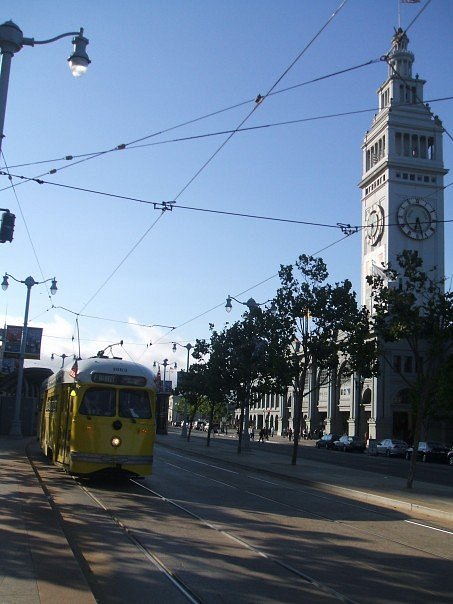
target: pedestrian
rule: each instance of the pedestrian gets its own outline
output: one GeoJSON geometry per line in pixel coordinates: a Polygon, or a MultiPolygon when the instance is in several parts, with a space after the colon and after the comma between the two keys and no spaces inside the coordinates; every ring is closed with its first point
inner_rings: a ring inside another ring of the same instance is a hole
{"type": "Polygon", "coordinates": [[[264,444],[264,429],[262,428],[259,433],[259,442],[263,442],[264,444]]]}
{"type": "Polygon", "coordinates": [[[254,441],[255,435],[255,431],[254,427],[252,427],[250,435],[251,439],[251,441],[254,441]]]}
{"type": "Polygon", "coordinates": [[[291,428],[289,428],[288,434],[288,438],[290,442],[292,440],[292,436],[293,432],[291,428]]]}
{"type": "Polygon", "coordinates": [[[271,429],[271,437],[274,437],[274,426],[272,426],[271,429]]]}

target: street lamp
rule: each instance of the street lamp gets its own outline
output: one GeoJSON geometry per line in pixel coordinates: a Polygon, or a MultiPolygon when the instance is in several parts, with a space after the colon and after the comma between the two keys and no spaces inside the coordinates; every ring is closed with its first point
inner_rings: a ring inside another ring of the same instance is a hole
{"type": "Polygon", "coordinates": [[[171,351],[176,352],[178,346],[182,347],[187,349],[187,355],[186,370],[188,373],[189,369],[189,361],[190,351],[193,347],[191,343],[187,343],[186,345],[183,345],[177,342],[172,342],[173,346],[171,351]]]}
{"type": "MultiPolygon", "coordinates": [[[[153,368],[158,367],[159,373],[160,371],[160,365],[162,364],[164,368],[163,377],[163,391],[165,394],[165,388],[166,388],[165,384],[166,370],[169,365],[168,359],[164,359],[162,363],[161,363],[155,361],[153,363],[153,368]]],[[[177,364],[176,361],[170,369],[172,368],[176,369],[177,368],[177,364]]]]}
{"type": "Polygon", "coordinates": [[[32,38],[25,38],[21,30],[13,21],[8,21],[0,25],[0,47],[2,58],[0,77],[0,156],[1,154],[1,147],[4,134],[3,130],[5,117],[8,88],[12,56],[21,50],[23,46],[33,46],[41,44],[47,44],[69,36],[74,36],[72,41],[73,45],[73,53],[68,59],[69,67],[74,77],[78,77],[85,73],[90,62],[86,50],[89,40],[83,36],[83,27],[77,32],[69,32],[62,34],[50,39],[39,41],[32,38]]]}
{"type": "Polygon", "coordinates": [[[62,363],[61,368],[63,368],[65,363],[66,358],[72,357],[75,361],[76,357],[75,355],[67,355],[64,353],[60,355],[58,354],[52,353],[51,356],[51,360],[54,360],[55,356],[59,357],[62,359],[62,363]]]}
{"type": "MultiPolygon", "coordinates": [[[[239,304],[247,306],[249,310],[256,309],[266,304],[272,300],[268,300],[262,303],[257,303],[253,298],[249,298],[245,303],[228,294],[226,301],[225,308],[227,312],[231,312],[232,308],[232,300],[234,300],[239,304]]],[[[275,312],[276,307],[273,300],[270,308],[271,312],[275,312]]]]}
{"type": "MultiPolygon", "coordinates": [[[[187,353],[186,372],[188,372],[190,363],[189,359],[190,351],[193,347],[190,342],[185,345],[183,345],[177,342],[172,342],[173,346],[172,348],[173,352],[176,352],[178,346],[183,347],[187,349],[187,353]]],[[[186,403],[184,406],[184,421],[182,422],[181,437],[187,437],[187,414],[186,403]]]]}
{"type": "Polygon", "coordinates": [[[10,277],[17,282],[25,284],[27,288],[27,292],[25,309],[22,336],[19,355],[18,373],[16,391],[16,395],[14,412],[14,416],[10,433],[11,436],[21,437],[22,435],[20,416],[21,408],[24,357],[25,353],[27,339],[28,325],[28,318],[30,298],[31,288],[35,285],[51,282],[50,292],[53,296],[57,291],[57,283],[55,278],[50,278],[41,282],[37,282],[30,276],[23,280],[19,280],[6,272],[1,285],[4,292],[9,288],[8,277],[10,277]]]}

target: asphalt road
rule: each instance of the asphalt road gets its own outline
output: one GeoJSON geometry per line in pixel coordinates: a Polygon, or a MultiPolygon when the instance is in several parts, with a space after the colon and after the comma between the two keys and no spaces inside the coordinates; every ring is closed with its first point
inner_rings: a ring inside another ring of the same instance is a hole
{"type": "MultiPolygon", "coordinates": [[[[36,452],[37,467],[59,513],[67,536],[96,599],[101,604],[188,602],[210,604],[332,603],[337,602],[372,604],[409,602],[418,604],[450,602],[453,589],[453,532],[439,522],[414,522],[403,513],[366,504],[277,477],[215,460],[203,459],[193,453],[156,445],[154,475],[144,480],[123,482],[74,481],[36,452]]],[[[338,456],[338,463],[357,463],[359,457],[368,464],[367,456],[320,451],[303,446],[302,454],[338,456]]],[[[286,443],[266,443],[261,447],[280,447],[283,455],[290,451],[286,443]]],[[[215,446],[236,447],[237,441],[219,438],[215,446]]]]}

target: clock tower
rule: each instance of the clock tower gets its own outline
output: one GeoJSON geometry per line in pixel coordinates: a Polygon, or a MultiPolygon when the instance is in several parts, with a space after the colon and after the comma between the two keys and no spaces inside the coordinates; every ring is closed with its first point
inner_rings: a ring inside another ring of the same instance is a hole
{"type": "Polygon", "coordinates": [[[403,29],[398,29],[392,39],[392,47],[386,58],[388,66],[388,77],[378,90],[378,111],[369,130],[366,134],[363,146],[363,176],[359,185],[362,191],[362,283],[362,302],[371,310],[370,291],[365,279],[367,275],[378,274],[383,264],[391,263],[397,269],[396,256],[404,250],[416,250],[422,258],[424,270],[434,270],[433,276],[438,279],[444,278],[444,208],[443,179],[447,171],[443,167],[442,146],[443,123],[434,115],[423,99],[425,81],[412,73],[414,54],[408,50],[409,39],[403,29]]]}
{"type": "MultiPolygon", "coordinates": [[[[385,57],[388,67],[388,77],[378,90],[378,110],[363,143],[363,175],[359,185],[362,191],[362,244],[361,301],[372,313],[371,291],[366,281],[368,275],[383,275],[382,266],[389,263],[398,270],[397,256],[405,250],[415,250],[423,260],[423,270],[432,272],[433,279],[440,280],[444,278],[444,176],[447,172],[443,165],[442,146],[443,128],[440,119],[432,113],[430,108],[423,98],[425,81],[413,74],[414,54],[408,50],[409,39],[401,27],[393,35],[391,52],[385,57]]],[[[358,381],[365,387],[356,396],[355,413],[349,421],[355,426],[355,414],[365,415],[369,438],[395,437],[409,440],[412,430],[412,412],[403,375],[413,373],[416,364],[411,352],[401,341],[388,346],[379,376],[370,380],[358,381]]]]}

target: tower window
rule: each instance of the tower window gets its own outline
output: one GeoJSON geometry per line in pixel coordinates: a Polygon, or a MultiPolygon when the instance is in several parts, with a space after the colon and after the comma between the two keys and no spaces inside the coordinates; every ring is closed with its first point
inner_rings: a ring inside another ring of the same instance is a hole
{"type": "Polygon", "coordinates": [[[408,134],[404,134],[403,138],[404,148],[404,156],[408,157],[409,155],[410,157],[410,135],[408,134]]]}
{"type": "Polygon", "coordinates": [[[426,136],[421,136],[420,139],[420,156],[422,159],[426,159],[427,157],[427,141],[426,136]]]}
{"type": "Polygon", "coordinates": [[[430,160],[434,160],[435,158],[435,142],[433,137],[428,137],[428,157],[430,160]]]}

